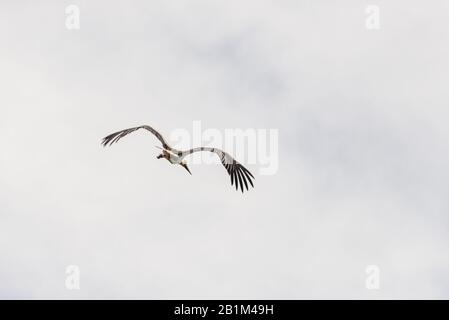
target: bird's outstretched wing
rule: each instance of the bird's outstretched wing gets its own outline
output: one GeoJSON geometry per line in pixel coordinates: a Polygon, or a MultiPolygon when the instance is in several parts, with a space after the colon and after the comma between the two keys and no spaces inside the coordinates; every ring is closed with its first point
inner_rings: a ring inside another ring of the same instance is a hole
{"type": "Polygon", "coordinates": [[[235,183],[236,191],[239,187],[243,193],[243,183],[248,191],[248,182],[254,187],[252,179],[255,179],[248,169],[247,169],[227,153],[222,150],[216,148],[204,147],[198,147],[200,148],[195,148],[182,152],[181,157],[183,158],[186,156],[195,152],[207,151],[212,152],[218,155],[223,165],[227,171],[231,179],[231,185],[235,183]]]}
{"type": "Polygon", "coordinates": [[[175,150],[169,146],[163,136],[157,131],[151,127],[147,125],[143,125],[141,126],[135,127],[119,131],[111,134],[102,139],[102,145],[104,146],[111,145],[119,140],[125,136],[133,132],[143,128],[155,135],[162,144],[164,149],[171,150],[175,150]]]}

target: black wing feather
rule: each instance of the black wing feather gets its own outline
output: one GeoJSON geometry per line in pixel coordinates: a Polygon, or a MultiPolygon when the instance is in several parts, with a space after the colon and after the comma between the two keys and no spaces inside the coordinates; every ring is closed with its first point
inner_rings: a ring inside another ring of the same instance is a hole
{"type": "Polygon", "coordinates": [[[230,177],[231,181],[231,185],[235,185],[237,191],[240,185],[241,192],[244,192],[243,183],[248,191],[249,189],[248,182],[254,187],[252,180],[255,177],[246,168],[226,153],[218,149],[214,149],[213,153],[214,152],[220,155],[221,162],[227,171],[230,177]]]}
{"type": "Polygon", "coordinates": [[[157,131],[151,127],[147,125],[143,125],[136,127],[130,128],[113,133],[109,135],[102,139],[102,144],[103,146],[112,145],[112,144],[117,142],[122,138],[131,133],[140,129],[145,129],[155,135],[162,144],[164,149],[171,150],[175,150],[169,146],[162,135],[157,131]]]}

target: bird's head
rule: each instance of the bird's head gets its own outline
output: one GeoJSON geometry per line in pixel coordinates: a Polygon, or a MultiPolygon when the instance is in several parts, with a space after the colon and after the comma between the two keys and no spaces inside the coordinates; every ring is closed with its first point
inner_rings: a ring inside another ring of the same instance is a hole
{"type": "Polygon", "coordinates": [[[183,161],[179,164],[182,166],[191,174],[192,174],[189,169],[187,163],[184,161],[183,161]]]}

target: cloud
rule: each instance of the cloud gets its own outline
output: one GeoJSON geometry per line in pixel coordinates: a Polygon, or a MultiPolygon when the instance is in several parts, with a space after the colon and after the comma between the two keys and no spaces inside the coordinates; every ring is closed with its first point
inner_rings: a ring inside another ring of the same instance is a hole
{"type": "Polygon", "coordinates": [[[112,5],[103,1],[79,1],[81,30],[71,32],[65,28],[65,5],[51,0],[30,5],[3,1],[0,12],[0,84],[2,88],[0,128],[0,253],[3,262],[0,268],[0,297],[5,298],[364,298],[447,298],[448,204],[446,194],[448,177],[447,80],[447,20],[443,16],[444,0],[425,6],[416,1],[379,2],[381,27],[377,32],[365,30],[365,4],[355,1],[342,3],[282,1],[252,1],[237,4],[224,1],[151,2],[139,1],[112,5]],[[191,129],[194,120],[201,120],[204,128],[279,129],[279,169],[274,176],[256,176],[255,188],[243,195],[233,190],[221,166],[193,165],[191,177],[184,170],[156,160],[155,138],[139,132],[104,150],[99,139],[113,131],[143,123],[153,125],[167,135],[179,128],[191,129]],[[65,267],[78,264],[81,274],[79,292],[65,289],[65,267]],[[380,266],[380,290],[365,289],[366,267],[373,264],[380,266]]]}

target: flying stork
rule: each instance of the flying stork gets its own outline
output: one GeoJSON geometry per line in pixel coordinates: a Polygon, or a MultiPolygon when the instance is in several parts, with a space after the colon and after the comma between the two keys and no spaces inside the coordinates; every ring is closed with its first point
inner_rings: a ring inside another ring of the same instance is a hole
{"type": "Polygon", "coordinates": [[[162,149],[162,153],[157,156],[157,159],[165,158],[167,160],[172,164],[177,164],[183,166],[191,175],[191,173],[184,158],[189,155],[195,152],[205,151],[212,152],[218,155],[223,165],[229,174],[231,181],[231,185],[235,184],[236,190],[238,190],[239,185],[242,192],[244,192],[243,183],[248,191],[248,182],[254,187],[252,180],[254,177],[247,169],[227,153],[217,148],[205,147],[199,147],[183,151],[177,150],[171,147],[160,133],[148,125],[143,125],[141,126],[135,127],[119,131],[111,134],[102,139],[102,145],[104,146],[111,145],[127,135],[140,129],[145,129],[155,135],[162,144],[162,148],[156,147],[162,149]]]}

